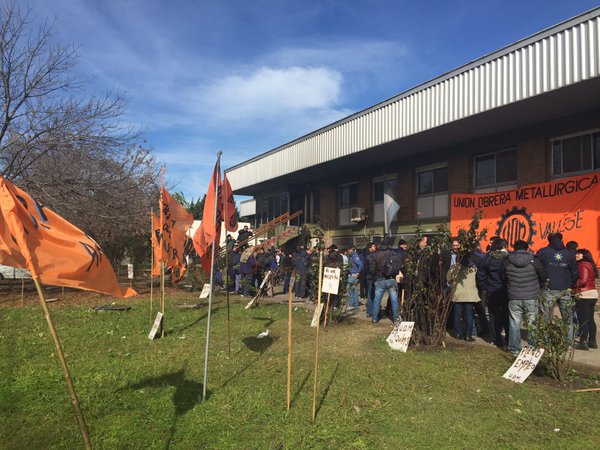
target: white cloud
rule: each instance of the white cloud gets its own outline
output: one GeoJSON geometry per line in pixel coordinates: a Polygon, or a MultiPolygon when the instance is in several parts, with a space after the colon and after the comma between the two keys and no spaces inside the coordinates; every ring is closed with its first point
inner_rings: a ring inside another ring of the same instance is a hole
{"type": "Polygon", "coordinates": [[[295,115],[299,112],[327,110],[333,108],[340,100],[342,89],[342,75],[337,71],[321,67],[316,68],[294,67],[279,69],[268,67],[261,67],[245,75],[231,75],[203,89],[201,102],[206,106],[206,112],[221,117],[239,119],[255,116],[266,117],[278,117],[283,113],[295,115]]]}

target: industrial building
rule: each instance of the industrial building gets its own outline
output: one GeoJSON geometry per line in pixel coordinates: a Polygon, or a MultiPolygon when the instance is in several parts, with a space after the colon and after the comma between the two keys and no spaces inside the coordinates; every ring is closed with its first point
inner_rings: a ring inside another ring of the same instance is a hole
{"type": "Polygon", "coordinates": [[[241,216],[253,216],[256,227],[288,211],[303,210],[302,223],[321,223],[332,241],[342,247],[355,243],[369,232],[382,236],[384,181],[390,181],[401,207],[390,227],[393,236],[409,236],[420,222],[425,230],[434,230],[439,223],[450,223],[451,193],[485,193],[505,191],[526,185],[597,172],[600,168],[600,8],[596,8],[471,62],[382,102],[230,168],[226,171],[236,195],[252,196],[253,200],[241,203],[241,216]]]}

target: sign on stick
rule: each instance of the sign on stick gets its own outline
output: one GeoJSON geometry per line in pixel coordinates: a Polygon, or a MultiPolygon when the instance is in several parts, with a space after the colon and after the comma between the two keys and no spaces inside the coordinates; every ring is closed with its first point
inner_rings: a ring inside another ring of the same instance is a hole
{"type": "Polygon", "coordinates": [[[390,346],[394,350],[398,350],[402,352],[407,352],[415,322],[401,322],[396,324],[394,328],[391,333],[386,340],[390,346]]]}
{"type": "Polygon", "coordinates": [[[211,288],[211,285],[209,284],[204,284],[200,295],[199,298],[204,299],[202,298],[206,298],[209,296],[211,288]]]}
{"type": "Polygon", "coordinates": [[[536,348],[528,346],[524,346],[516,359],[508,370],[502,377],[518,383],[523,383],[534,370],[541,358],[544,352],[544,348],[536,348]]]}
{"type": "Polygon", "coordinates": [[[340,268],[325,267],[324,270],[322,286],[322,292],[337,295],[338,293],[341,272],[340,268]]]}
{"type": "Polygon", "coordinates": [[[316,309],[315,307],[315,310],[312,321],[310,326],[313,327],[317,327],[318,321],[319,323],[320,318],[324,305],[323,303],[320,303],[316,309]]]}
{"type": "Polygon", "coordinates": [[[161,324],[163,315],[161,312],[158,312],[155,320],[151,330],[148,336],[149,339],[152,340],[154,339],[159,328],[161,324]]]}
{"type": "Polygon", "coordinates": [[[128,279],[132,280],[134,277],[134,268],[133,264],[128,264],[128,279]]]}

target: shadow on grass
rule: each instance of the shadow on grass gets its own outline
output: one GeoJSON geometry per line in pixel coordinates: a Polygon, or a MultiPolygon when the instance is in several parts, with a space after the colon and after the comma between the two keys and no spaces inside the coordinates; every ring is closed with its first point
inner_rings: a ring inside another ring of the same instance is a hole
{"type": "Polygon", "coordinates": [[[267,317],[253,317],[254,320],[258,320],[265,321],[264,327],[267,328],[275,322],[275,320],[271,318],[267,317]]]}
{"type": "Polygon", "coordinates": [[[322,394],[318,404],[316,408],[316,414],[317,416],[324,402],[333,383],[333,381],[338,371],[339,367],[339,363],[337,363],[335,369],[331,375],[322,394]]]}
{"type": "MultiPolygon", "coordinates": [[[[188,329],[192,327],[208,317],[208,310],[206,313],[200,316],[195,320],[189,324],[184,326],[176,326],[172,328],[165,330],[167,334],[168,333],[180,332],[188,329]]],[[[213,306],[212,310],[212,314],[213,314],[226,307],[224,306],[223,306],[216,308],[213,306]]]]}
{"type": "MultiPolygon", "coordinates": [[[[173,396],[174,414],[165,448],[169,448],[176,429],[178,418],[186,413],[202,401],[203,384],[192,380],[186,379],[184,369],[181,369],[177,371],[156,377],[148,377],[136,383],[127,386],[121,390],[131,389],[154,388],[160,388],[172,386],[176,388],[173,396]]],[[[211,394],[210,390],[207,390],[207,400],[211,394]]]]}
{"type": "Polygon", "coordinates": [[[313,373],[312,370],[309,370],[295,392],[290,401],[290,407],[294,405],[300,393],[304,388],[311,374],[313,373]]]}
{"type": "Polygon", "coordinates": [[[250,351],[257,353],[261,355],[274,343],[277,338],[274,338],[270,336],[266,336],[262,338],[254,337],[247,337],[242,339],[242,341],[250,351]]]}

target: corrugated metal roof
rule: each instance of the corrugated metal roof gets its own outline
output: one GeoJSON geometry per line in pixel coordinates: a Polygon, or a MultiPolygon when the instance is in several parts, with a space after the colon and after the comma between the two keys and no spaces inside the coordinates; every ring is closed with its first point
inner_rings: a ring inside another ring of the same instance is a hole
{"type": "Polygon", "coordinates": [[[234,190],[245,188],[274,178],[356,153],[462,119],[553,91],[600,75],[600,7],[592,10],[467,64],[387,100],[261,155],[228,169],[228,177],[234,190]]]}

